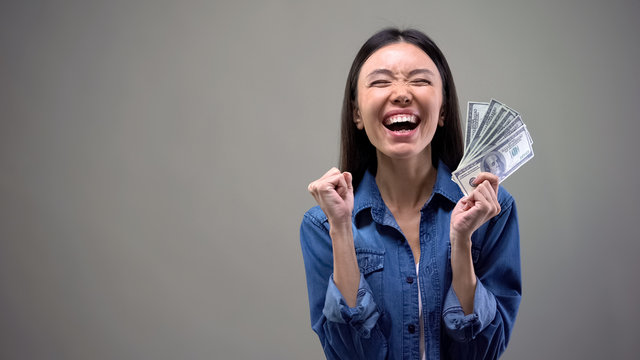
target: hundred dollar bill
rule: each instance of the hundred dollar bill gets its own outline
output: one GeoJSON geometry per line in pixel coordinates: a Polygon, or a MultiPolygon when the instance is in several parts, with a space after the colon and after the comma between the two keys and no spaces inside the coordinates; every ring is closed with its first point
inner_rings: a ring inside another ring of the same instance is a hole
{"type": "Polygon", "coordinates": [[[524,125],[520,117],[516,112],[509,110],[504,110],[493,128],[487,130],[483,138],[479,139],[477,145],[473,149],[469,149],[469,153],[465,154],[466,161],[470,161],[474,158],[481,154],[489,148],[491,148],[497,144],[500,140],[507,137],[518,129],[519,127],[524,125]]]}
{"type": "Polygon", "coordinates": [[[486,113],[490,103],[482,102],[474,102],[470,101],[467,105],[467,118],[465,132],[465,136],[464,141],[465,147],[464,151],[467,152],[467,147],[470,143],[470,141],[473,137],[486,113]]]}
{"type": "Polygon", "coordinates": [[[489,113],[486,119],[483,119],[484,126],[476,132],[476,135],[473,140],[464,156],[463,161],[469,161],[472,156],[481,151],[487,146],[486,142],[488,134],[493,130],[498,129],[499,124],[506,115],[508,110],[500,106],[493,109],[496,110],[489,113]]]}
{"type": "Polygon", "coordinates": [[[486,129],[494,126],[496,117],[500,114],[504,107],[504,105],[495,99],[491,99],[486,112],[483,118],[480,122],[478,127],[469,142],[469,146],[473,147],[472,146],[477,143],[479,139],[483,136],[486,129]]]}
{"type": "Polygon", "coordinates": [[[480,172],[490,172],[498,176],[501,183],[504,180],[534,156],[533,150],[527,128],[523,125],[507,137],[502,139],[497,145],[482,153],[484,154],[476,158],[471,162],[464,166],[459,168],[453,172],[452,178],[460,187],[466,196],[474,189],[473,182],[480,172]]]}
{"type": "Polygon", "coordinates": [[[474,155],[484,148],[486,137],[496,130],[499,130],[506,116],[510,113],[516,114],[518,113],[495,99],[491,99],[483,119],[479,123],[479,125],[470,141],[465,143],[465,150],[462,162],[468,161],[470,155],[474,155]]]}

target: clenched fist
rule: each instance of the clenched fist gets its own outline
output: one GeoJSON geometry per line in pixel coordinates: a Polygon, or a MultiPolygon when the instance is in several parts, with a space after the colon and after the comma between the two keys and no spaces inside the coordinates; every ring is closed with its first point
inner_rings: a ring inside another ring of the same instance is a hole
{"type": "Polygon", "coordinates": [[[354,202],[354,198],[351,173],[347,172],[340,172],[340,170],[334,167],[327,172],[319,179],[309,184],[308,189],[327,217],[332,227],[350,225],[354,202]]]}
{"type": "Polygon", "coordinates": [[[476,187],[469,196],[461,198],[451,213],[450,235],[452,246],[456,240],[470,239],[472,233],[488,220],[500,213],[501,209],[500,205],[497,199],[499,180],[496,175],[486,172],[482,172],[477,177],[475,181],[476,187]]]}

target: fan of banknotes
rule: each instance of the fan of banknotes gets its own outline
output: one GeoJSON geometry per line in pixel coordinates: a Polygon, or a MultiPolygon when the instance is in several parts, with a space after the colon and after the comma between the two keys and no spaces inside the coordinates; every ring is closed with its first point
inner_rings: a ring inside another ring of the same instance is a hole
{"type": "Polygon", "coordinates": [[[466,196],[474,189],[473,182],[480,172],[490,172],[498,176],[501,182],[509,176],[534,156],[531,137],[519,113],[493,98],[489,103],[483,102],[468,102],[467,109],[467,120],[464,140],[465,144],[463,157],[458,167],[452,174],[452,180],[458,184],[466,196]]]}

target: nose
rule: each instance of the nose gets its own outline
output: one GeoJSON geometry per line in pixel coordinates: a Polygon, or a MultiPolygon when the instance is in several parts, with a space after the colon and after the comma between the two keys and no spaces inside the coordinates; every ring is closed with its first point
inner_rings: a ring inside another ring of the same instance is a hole
{"type": "Polygon", "coordinates": [[[408,96],[404,95],[398,95],[393,99],[393,103],[399,105],[407,105],[410,103],[410,99],[408,96]]]}
{"type": "Polygon", "coordinates": [[[398,89],[392,98],[392,102],[393,104],[402,106],[410,104],[411,100],[411,95],[405,90],[407,89],[398,89]]]}

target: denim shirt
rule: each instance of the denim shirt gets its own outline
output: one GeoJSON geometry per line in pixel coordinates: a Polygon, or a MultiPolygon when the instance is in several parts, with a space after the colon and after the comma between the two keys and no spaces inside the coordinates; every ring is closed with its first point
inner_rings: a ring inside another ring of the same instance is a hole
{"type": "Polygon", "coordinates": [[[415,260],[409,245],[390,211],[383,202],[373,174],[366,172],[356,191],[352,221],[355,251],[361,275],[356,305],[351,309],[332,280],[333,262],[328,220],[318,205],[304,214],[300,230],[301,244],[306,273],[312,328],[318,335],[327,359],[419,359],[419,295],[422,300],[426,359],[495,359],[505,350],[513,327],[521,296],[521,281],[518,224],[515,204],[510,194],[503,188],[499,187],[498,198],[502,211],[472,234],[472,258],[477,279],[474,301],[474,312],[465,316],[459,301],[452,287],[449,230],[451,213],[456,203],[463,195],[458,187],[451,179],[451,171],[440,161],[432,194],[421,210],[420,228],[419,293],[416,276],[415,260]]]}

